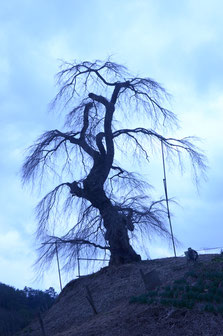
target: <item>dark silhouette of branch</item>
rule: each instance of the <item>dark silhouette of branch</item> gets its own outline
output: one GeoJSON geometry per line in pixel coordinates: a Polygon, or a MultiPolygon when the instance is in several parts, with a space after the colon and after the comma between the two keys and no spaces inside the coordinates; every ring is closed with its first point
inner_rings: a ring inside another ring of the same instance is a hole
{"type": "Polygon", "coordinates": [[[88,241],[90,240],[82,239],[65,239],[57,237],[51,236],[49,237],[51,241],[45,242],[43,244],[43,245],[59,243],[57,244],[67,244],[84,245],[90,245],[96,248],[98,248],[104,250],[108,250],[111,248],[108,246],[102,246],[93,242],[88,241]],[[53,242],[52,240],[53,238],[53,242]]]}

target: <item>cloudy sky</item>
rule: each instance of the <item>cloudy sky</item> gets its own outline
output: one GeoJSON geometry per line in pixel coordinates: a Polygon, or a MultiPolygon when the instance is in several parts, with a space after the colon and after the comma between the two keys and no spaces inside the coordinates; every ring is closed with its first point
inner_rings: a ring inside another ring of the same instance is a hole
{"type": "MultiPolygon", "coordinates": [[[[75,59],[82,60],[106,59],[111,54],[116,62],[126,65],[133,73],[153,78],[163,85],[172,96],[171,107],[181,122],[181,128],[173,136],[195,135],[203,139],[200,145],[209,159],[208,181],[202,182],[198,191],[195,187],[187,164],[183,176],[173,168],[167,170],[169,196],[175,198],[180,205],[172,208],[174,233],[182,244],[177,252],[180,256],[188,245],[198,249],[223,246],[222,236],[223,180],[222,168],[223,158],[223,69],[223,47],[222,40],[223,32],[222,17],[223,5],[221,0],[84,0],[67,0],[63,1],[55,0],[12,0],[0,4],[0,119],[1,127],[0,148],[1,152],[0,237],[0,281],[22,289],[25,285],[37,288],[47,288],[52,285],[58,289],[57,271],[53,269],[42,281],[37,281],[32,266],[36,257],[34,245],[34,233],[36,226],[33,209],[41,196],[28,188],[22,188],[19,173],[24,157],[26,148],[44,131],[58,127],[59,122],[54,115],[48,113],[49,103],[56,93],[55,78],[61,58],[68,61],[75,59]]],[[[156,189],[157,194],[163,195],[161,160],[157,156],[149,167],[144,167],[156,189]]],[[[173,255],[170,244],[164,241],[156,240],[152,245],[148,242],[151,258],[173,255]]],[[[64,282],[70,279],[63,274],[64,282]]]]}

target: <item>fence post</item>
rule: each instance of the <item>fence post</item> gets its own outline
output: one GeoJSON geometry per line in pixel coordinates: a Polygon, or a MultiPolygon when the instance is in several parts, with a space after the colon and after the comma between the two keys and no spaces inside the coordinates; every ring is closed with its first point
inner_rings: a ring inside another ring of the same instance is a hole
{"type": "Polygon", "coordinates": [[[46,334],[43,322],[40,312],[38,314],[38,318],[40,325],[42,333],[43,336],[46,336],[46,334]]]}
{"type": "Polygon", "coordinates": [[[97,314],[97,310],[96,310],[92,296],[90,290],[88,286],[86,284],[85,288],[86,286],[87,295],[86,297],[92,308],[94,312],[94,314],[97,314]]]}
{"type": "Polygon", "coordinates": [[[61,276],[60,269],[59,260],[58,253],[57,242],[55,242],[56,254],[57,261],[58,271],[60,286],[61,292],[62,290],[62,285],[61,276]]]}
{"type": "Polygon", "coordinates": [[[164,151],[163,148],[163,141],[161,141],[161,145],[162,157],[163,165],[164,179],[163,177],[164,188],[166,200],[167,214],[169,222],[170,229],[172,241],[174,253],[174,254],[176,258],[176,251],[174,239],[172,226],[170,212],[169,208],[169,204],[167,188],[166,172],[165,167],[164,151]]]}

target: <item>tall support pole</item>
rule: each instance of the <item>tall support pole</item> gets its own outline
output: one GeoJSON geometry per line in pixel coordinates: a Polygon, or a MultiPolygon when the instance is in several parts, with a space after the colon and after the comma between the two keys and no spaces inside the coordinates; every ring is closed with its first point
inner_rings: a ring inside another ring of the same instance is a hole
{"type": "Polygon", "coordinates": [[[163,166],[164,177],[163,180],[165,194],[166,202],[167,213],[169,222],[171,235],[173,247],[175,258],[176,256],[176,251],[174,239],[172,227],[171,218],[169,208],[169,204],[167,188],[166,172],[165,165],[164,153],[163,146],[163,141],[161,141],[162,158],[163,166]]]}
{"type": "Polygon", "coordinates": [[[59,276],[60,288],[62,292],[62,286],[61,275],[59,261],[58,250],[57,246],[57,242],[55,242],[56,256],[57,259],[58,273],[59,276]]]}
{"type": "Polygon", "coordinates": [[[80,279],[80,263],[79,252],[79,248],[77,254],[78,270],[78,276],[80,279]]]}

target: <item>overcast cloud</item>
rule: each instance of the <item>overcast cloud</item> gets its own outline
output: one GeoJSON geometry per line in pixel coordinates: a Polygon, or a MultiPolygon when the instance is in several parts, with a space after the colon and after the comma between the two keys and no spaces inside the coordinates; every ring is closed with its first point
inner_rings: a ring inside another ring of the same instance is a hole
{"type": "MultiPolygon", "coordinates": [[[[29,188],[22,188],[19,176],[25,149],[45,130],[56,128],[62,122],[53,115],[47,112],[50,101],[56,93],[54,77],[58,70],[59,58],[69,61],[74,59],[83,60],[105,59],[111,54],[116,62],[126,65],[133,73],[153,78],[162,84],[172,95],[171,108],[178,116],[181,122],[181,128],[173,135],[178,136],[196,135],[204,140],[199,144],[207,155],[209,162],[208,181],[201,185],[198,193],[192,182],[188,165],[185,166],[185,174],[181,175],[172,168],[167,170],[169,196],[175,198],[181,206],[172,208],[174,233],[182,244],[178,249],[178,256],[189,246],[196,248],[223,246],[222,236],[223,180],[222,168],[223,158],[223,69],[223,51],[222,40],[223,32],[222,17],[223,5],[221,0],[105,0],[68,1],[50,0],[44,1],[12,0],[0,4],[0,121],[1,127],[0,148],[1,152],[0,237],[0,281],[21,288],[28,286],[43,288],[53,285],[58,290],[58,282],[56,269],[41,282],[36,282],[32,266],[35,260],[34,233],[36,226],[33,210],[41,195],[30,193],[29,188]]],[[[156,156],[150,167],[144,167],[144,172],[155,187],[158,196],[163,194],[161,157],[156,156]]],[[[157,240],[149,249],[151,258],[169,256],[173,255],[170,243],[157,240]]],[[[70,279],[63,274],[65,283],[70,279]]]]}

